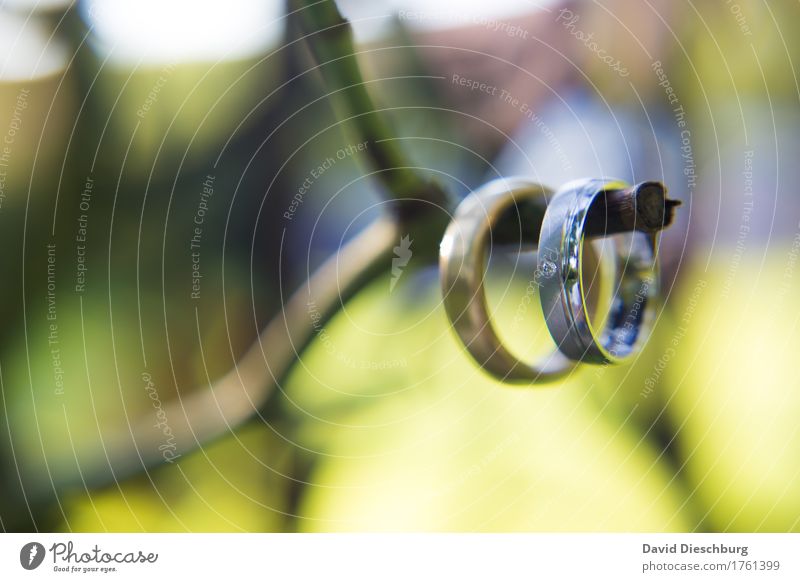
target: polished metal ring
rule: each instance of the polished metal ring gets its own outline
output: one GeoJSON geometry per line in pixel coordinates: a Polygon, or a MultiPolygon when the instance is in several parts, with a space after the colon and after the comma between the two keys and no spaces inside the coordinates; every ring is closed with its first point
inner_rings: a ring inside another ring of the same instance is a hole
{"type": "Polygon", "coordinates": [[[635,231],[610,236],[615,259],[614,290],[607,315],[599,330],[589,315],[586,293],[589,283],[584,280],[584,248],[592,248],[584,244],[587,213],[594,202],[607,191],[628,188],[627,184],[616,180],[589,179],[569,183],[558,191],[548,205],[540,232],[539,256],[544,265],[537,270],[541,303],[548,329],[561,352],[571,359],[594,364],[620,364],[639,351],[648,334],[654,318],[654,298],[658,291],[657,248],[657,235],[635,231]]]}
{"type": "Polygon", "coordinates": [[[521,178],[495,179],[474,191],[460,203],[440,245],[440,269],[444,306],[453,328],[471,355],[484,371],[505,382],[534,383],[547,382],[560,378],[574,367],[575,363],[556,350],[534,365],[522,362],[504,347],[490,321],[484,287],[486,250],[489,244],[498,238],[494,229],[506,219],[519,217],[532,217],[523,227],[530,240],[535,243],[551,190],[537,183],[521,178]]]}

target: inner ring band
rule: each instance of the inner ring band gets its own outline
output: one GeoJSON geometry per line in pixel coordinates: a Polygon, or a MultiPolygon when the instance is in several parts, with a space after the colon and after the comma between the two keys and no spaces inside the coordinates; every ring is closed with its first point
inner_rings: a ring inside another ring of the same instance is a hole
{"type": "Polygon", "coordinates": [[[523,178],[497,178],[474,191],[462,201],[444,235],[440,248],[440,272],[444,306],[453,328],[474,360],[488,373],[501,380],[514,383],[543,383],[558,379],[574,368],[575,364],[556,349],[536,364],[523,363],[502,344],[490,320],[484,287],[486,250],[492,239],[492,231],[504,217],[517,212],[524,217],[539,216],[537,224],[526,223],[522,226],[526,230],[533,229],[535,242],[552,190],[542,185],[523,178]]]}
{"type": "Polygon", "coordinates": [[[654,301],[659,285],[657,265],[657,235],[638,232],[612,235],[617,268],[614,284],[614,293],[607,319],[601,330],[596,330],[588,313],[582,272],[586,216],[593,202],[606,191],[628,187],[623,181],[590,179],[577,181],[566,185],[555,194],[547,208],[540,233],[539,252],[548,262],[547,277],[540,277],[540,298],[548,329],[561,352],[571,359],[597,364],[619,364],[640,351],[654,318],[654,301]]]}

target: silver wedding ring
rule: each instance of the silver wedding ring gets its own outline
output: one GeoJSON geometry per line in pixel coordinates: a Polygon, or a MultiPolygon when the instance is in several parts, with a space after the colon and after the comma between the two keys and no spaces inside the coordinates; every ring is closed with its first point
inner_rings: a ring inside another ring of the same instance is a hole
{"type": "Polygon", "coordinates": [[[654,297],[658,292],[657,252],[657,235],[634,231],[610,236],[615,261],[614,290],[605,322],[598,326],[589,315],[584,265],[585,233],[586,218],[590,207],[604,192],[628,187],[626,183],[610,180],[590,179],[573,182],[560,189],[552,198],[546,210],[540,233],[538,280],[542,305],[548,330],[562,353],[573,360],[596,364],[621,363],[640,351],[654,318],[654,297]]]}
{"type": "Polygon", "coordinates": [[[541,383],[558,379],[574,367],[575,363],[556,350],[534,364],[522,362],[502,344],[490,320],[484,287],[486,253],[499,223],[511,213],[529,216],[538,216],[538,224],[521,224],[535,242],[551,190],[539,184],[523,178],[507,178],[492,181],[472,193],[462,201],[445,233],[440,246],[440,268],[444,306],[455,331],[472,357],[484,371],[506,382],[541,383]]]}

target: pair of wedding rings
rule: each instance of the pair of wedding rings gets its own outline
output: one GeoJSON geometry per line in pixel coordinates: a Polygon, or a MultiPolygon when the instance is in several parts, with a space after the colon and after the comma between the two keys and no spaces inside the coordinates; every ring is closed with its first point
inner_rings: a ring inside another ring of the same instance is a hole
{"type": "Polygon", "coordinates": [[[628,185],[618,180],[588,179],[570,183],[554,193],[544,186],[523,178],[507,178],[492,181],[472,193],[462,201],[445,233],[440,248],[440,269],[445,309],[455,332],[471,356],[486,372],[503,381],[515,383],[540,383],[555,380],[570,372],[577,363],[616,364],[628,360],[641,349],[654,319],[654,299],[658,290],[657,262],[657,235],[633,230],[591,240],[587,233],[587,214],[609,191],[626,189],[628,185]],[[523,241],[536,241],[538,233],[537,267],[532,276],[538,288],[546,326],[557,348],[534,364],[521,361],[501,341],[490,317],[484,287],[487,252],[491,245],[514,243],[521,249],[523,241]],[[589,300],[590,286],[612,285],[606,315],[598,322],[589,300]],[[601,243],[612,251],[603,253],[595,245],[601,243]]]}

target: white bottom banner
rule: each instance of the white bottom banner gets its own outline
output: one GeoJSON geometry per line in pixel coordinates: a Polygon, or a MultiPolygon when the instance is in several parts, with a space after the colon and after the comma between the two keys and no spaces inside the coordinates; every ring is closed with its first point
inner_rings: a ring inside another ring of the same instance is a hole
{"type": "Polygon", "coordinates": [[[307,534],[3,534],[0,538],[0,580],[167,580],[192,574],[203,580],[219,579],[240,580],[250,576],[260,580],[390,581],[427,580],[545,580],[550,581],[599,580],[717,580],[800,581],[800,534],[307,534]]]}

